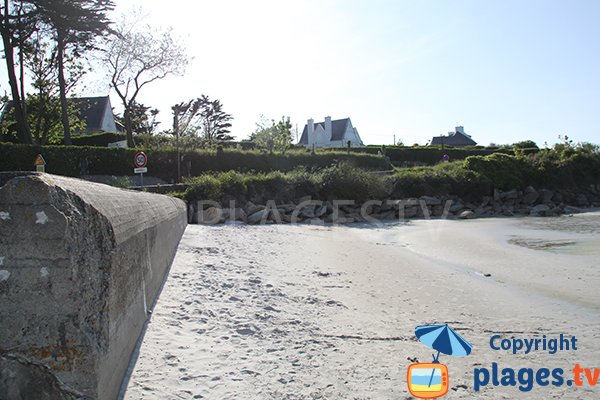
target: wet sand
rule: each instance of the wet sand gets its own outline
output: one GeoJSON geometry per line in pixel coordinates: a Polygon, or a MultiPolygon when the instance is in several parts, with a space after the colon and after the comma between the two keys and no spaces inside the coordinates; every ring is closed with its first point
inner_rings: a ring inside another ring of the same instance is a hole
{"type": "Polygon", "coordinates": [[[567,379],[575,363],[600,369],[600,263],[600,212],[544,219],[520,218],[461,221],[425,220],[381,227],[285,225],[251,226],[188,226],[169,277],[152,315],[125,393],[125,399],[407,399],[406,370],[413,357],[429,363],[432,351],[414,339],[414,327],[421,324],[448,323],[474,345],[469,357],[439,357],[449,367],[450,390],[445,398],[511,399],[516,398],[600,398],[600,387],[536,386],[527,394],[511,386],[486,386],[474,393],[473,370],[498,363],[501,368],[563,368],[567,379]],[[578,350],[557,352],[536,351],[526,355],[492,350],[488,341],[496,332],[506,338],[554,338],[561,334],[577,336],[578,350]]]}

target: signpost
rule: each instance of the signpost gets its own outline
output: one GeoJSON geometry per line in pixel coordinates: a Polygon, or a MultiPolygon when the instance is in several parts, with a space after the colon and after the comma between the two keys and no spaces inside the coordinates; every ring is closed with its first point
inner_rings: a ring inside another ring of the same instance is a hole
{"type": "Polygon", "coordinates": [[[146,166],[148,161],[148,157],[147,156],[144,152],[141,151],[136,153],[134,157],[134,167],[135,165],[134,172],[136,174],[140,173],[140,186],[143,186],[143,174],[148,172],[147,171],[147,167],[146,166]]]}
{"type": "Polygon", "coordinates": [[[37,154],[37,155],[34,162],[34,166],[36,167],[36,171],[39,172],[45,172],[45,168],[46,162],[41,154],[37,154]]]}

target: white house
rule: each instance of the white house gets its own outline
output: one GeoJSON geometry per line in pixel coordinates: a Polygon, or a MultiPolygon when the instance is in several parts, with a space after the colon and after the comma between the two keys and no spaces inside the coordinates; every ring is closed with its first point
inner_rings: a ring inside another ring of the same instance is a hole
{"type": "Polygon", "coordinates": [[[316,147],[346,147],[349,142],[351,146],[364,146],[356,128],[352,124],[350,118],[341,119],[332,121],[331,117],[327,116],[323,122],[315,123],[313,119],[309,119],[304,127],[299,143],[304,145],[309,148],[316,147]]]}

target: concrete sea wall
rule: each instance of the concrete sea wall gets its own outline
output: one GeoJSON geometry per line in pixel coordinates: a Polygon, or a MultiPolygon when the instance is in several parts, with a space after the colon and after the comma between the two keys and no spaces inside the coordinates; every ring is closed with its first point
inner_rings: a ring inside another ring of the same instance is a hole
{"type": "MultiPolygon", "coordinates": [[[[40,395],[46,390],[54,390],[43,383],[55,379],[68,390],[62,396],[68,399],[78,393],[83,397],[102,399],[116,399],[133,350],[168,271],[187,222],[185,202],[166,196],[124,190],[66,177],[33,173],[0,173],[0,398],[27,398],[27,392],[37,381],[40,395]]],[[[46,398],[63,398],[51,394],[46,398]]]]}

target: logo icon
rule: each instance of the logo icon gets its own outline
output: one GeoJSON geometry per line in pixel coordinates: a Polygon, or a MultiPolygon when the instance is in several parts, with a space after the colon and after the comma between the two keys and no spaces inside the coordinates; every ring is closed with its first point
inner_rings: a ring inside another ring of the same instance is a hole
{"type": "Polygon", "coordinates": [[[470,354],[473,346],[446,324],[442,325],[427,325],[417,326],[415,330],[416,337],[424,344],[430,348],[437,351],[437,355],[432,354],[434,360],[430,363],[416,363],[409,365],[407,373],[407,383],[410,394],[414,397],[424,399],[430,399],[442,397],[448,392],[449,382],[449,378],[448,369],[446,365],[439,362],[440,353],[453,356],[466,356],[470,354]]]}

